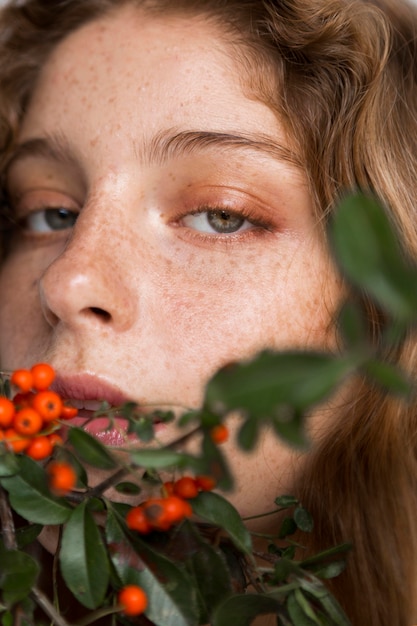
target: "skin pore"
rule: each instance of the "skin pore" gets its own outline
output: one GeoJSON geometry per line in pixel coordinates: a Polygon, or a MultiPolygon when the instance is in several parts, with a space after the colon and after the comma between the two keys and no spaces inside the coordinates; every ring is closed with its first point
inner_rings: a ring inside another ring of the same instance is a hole
{"type": "MultiPolygon", "coordinates": [[[[339,281],[329,261],[302,168],[292,160],[290,142],[276,114],[241,85],[242,72],[220,28],[199,17],[150,17],[129,5],[76,31],[59,45],[43,69],[22,125],[18,146],[8,166],[7,189],[19,226],[0,275],[0,360],[3,370],[29,366],[40,360],[53,364],[69,399],[133,399],[147,406],[196,407],[201,401],[206,381],[226,362],[248,358],[263,348],[324,347],[332,343],[329,328],[340,293],[339,281]]],[[[299,454],[266,434],[255,454],[248,456],[236,450],[232,441],[225,446],[237,483],[231,499],[245,517],[269,510],[276,494],[291,490],[293,476],[301,462],[299,454]]],[[[174,424],[158,433],[161,443],[171,443],[179,434],[174,424]]],[[[311,424],[321,424],[322,414],[313,415],[311,424]]],[[[92,483],[102,478],[97,470],[92,483]]]]}

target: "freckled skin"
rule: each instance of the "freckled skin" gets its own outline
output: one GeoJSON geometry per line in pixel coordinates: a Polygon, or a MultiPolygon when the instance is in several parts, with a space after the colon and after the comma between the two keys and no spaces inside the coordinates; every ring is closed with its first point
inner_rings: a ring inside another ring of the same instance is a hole
{"type": "MultiPolygon", "coordinates": [[[[49,360],[61,374],[92,373],[120,388],[126,395],[146,404],[198,406],[207,380],[223,363],[248,357],[262,349],[328,345],[328,329],[340,289],[315,221],[304,175],[296,167],[263,154],[211,149],[153,162],[142,155],[141,145],[156,134],[170,129],[269,134],[275,140],[288,145],[288,139],[274,112],[256,98],[246,96],[222,33],[199,19],[149,18],[128,7],[110,17],[93,22],[68,37],[57,49],[43,70],[21,130],[20,141],[55,133],[65,137],[75,155],[75,166],[29,156],[11,169],[11,187],[22,195],[17,211],[35,210],[31,198],[50,190],[64,206],[81,212],[73,229],[17,239],[0,275],[0,358],[3,369],[28,366],[39,360],[49,360]],[[194,227],[185,227],[179,212],[190,213],[200,205],[222,201],[231,197],[233,208],[250,207],[269,227],[230,237],[205,236],[194,227]]],[[[266,434],[253,457],[236,452],[232,440],[225,445],[238,480],[232,499],[246,516],[268,510],[277,493],[290,490],[293,474],[302,462],[297,454],[266,434]]],[[[175,428],[165,437],[174,439],[175,428]]]]}

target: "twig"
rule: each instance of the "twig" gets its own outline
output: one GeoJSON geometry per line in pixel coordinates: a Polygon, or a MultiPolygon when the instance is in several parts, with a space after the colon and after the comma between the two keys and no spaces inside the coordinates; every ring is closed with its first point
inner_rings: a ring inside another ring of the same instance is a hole
{"type": "Polygon", "coordinates": [[[55,608],[46,595],[38,588],[34,587],[31,592],[32,596],[36,602],[51,619],[54,626],[72,626],[60,615],[59,615],[55,608]]]}
{"type": "Polygon", "coordinates": [[[16,550],[17,546],[14,522],[11,510],[9,504],[6,492],[4,490],[0,485],[0,518],[6,550],[16,550]]]}

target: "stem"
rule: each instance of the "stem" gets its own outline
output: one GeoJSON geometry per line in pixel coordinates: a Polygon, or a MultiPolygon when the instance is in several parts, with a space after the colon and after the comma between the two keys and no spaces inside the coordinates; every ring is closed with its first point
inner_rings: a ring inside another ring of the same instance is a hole
{"type": "Polygon", "coordinates": [[[54,625],[55,626],[72,626],[63,617],[59,615],[55,608],[46,595],[38,588],[34,587],[31,592],[31,594],[36,602],[51,619],[54,625]]]}
{"type": "Polygon", "coordinates": [[[257,514],[252,516],[248,516],[241,519],[244,521],[248,521],[264,517],[273,515],[281,512],[287,509],[283,508],[280,508],[274,510],[263,513],[257,514]]]}
{"type": "Polygon", "coordinates": [[[116,606],[114,607],[106,607],[95,611],[78,620],[75,624],[75,626],[88,626],[88,625],[96,622],[100,618],[120,612],[122,608],[121,606],[116,606]]]}
{"type": "Polygon", "coordinates": [[[98,497],[102,495],[105,491],[117,483],[122,478],[130,472],[126,467],[121,467],[113,474],[90,490],[87,492],[88,497],[98,497]]]}
{"type": "Polygon", "coordinates": [[[4,539],[4,543],[7,550],[16,550],[17,546],[14,522],[12,514],[8,500],[7,495],[4,489],[0,485],[0,518],[4,539]]]}

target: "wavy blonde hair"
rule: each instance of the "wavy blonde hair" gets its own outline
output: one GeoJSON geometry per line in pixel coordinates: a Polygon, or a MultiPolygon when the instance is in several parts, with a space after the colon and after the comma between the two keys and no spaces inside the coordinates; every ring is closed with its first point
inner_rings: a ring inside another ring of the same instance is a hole
{"type": "MultiPolygon", "coordinates": [[[[348,188],[373,190],[386,204],[410,256],[417,259],[417,217],[416,30],[417,18],[411,8],[394,0],[55,0],[26,0],[12,2],[2,11],[0,21],[0,157],[4,160],[14,144],[41,67],[57,44],[69,33],[87,22],[130,2],[151,13],[204,14],[228,33],[228,41],[244,69],[246,84],[281,117],[305,167],[318,217],[324,224],[338,197],[348,188]]],[[[415,406],[406,406],[363,381],[361,389],[317,445],[300,480],[297,494],[317,519],[311,550],[350,540],[355,550],[345,573],[333,582],[333,590],[356,626],[408,626],[417,619],[417,450],[415,406]]],[[[416,341],[411,332],[394,356],[414,376],[416,368],[416,341]]],[[[366,301],[373,340],[378,341],[382,315],[366,301]]]]}

